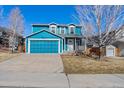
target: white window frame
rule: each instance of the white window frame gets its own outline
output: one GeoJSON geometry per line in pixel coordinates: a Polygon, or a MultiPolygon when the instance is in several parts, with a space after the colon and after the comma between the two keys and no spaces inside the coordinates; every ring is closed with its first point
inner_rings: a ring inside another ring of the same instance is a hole
{"type": "Polygon", "coordinates": [[[60,34],[61,34],[65,34],[65,29],[66,31],[65,27],[64,27],[60,27],[60,34]],[[64,32],[64,33],[62,33],[62,28],[63,28],[64,32]]]}
{"type": "Polygon", "coordinates": [[[41,40],[41,41],[45,40],[58,41],[58,52],[60,55],[60,39],[42,39],[32,38],[28,38],[28,54],[30,54],[30,41],[33,40],[41,40]]]}
{"type": "Polygon", "coordinates": [[[75,35],[75,26],[71,25],[70,27],[69,25],[69,34],[71,34],[71,27],[73,27],[74,31],[73,35],[74,33],[75,35]]]}
{"type": "Polygon", "coordinates": [[[55,35],[57,32],[57,26],[55,25],[50,25],[50,32],[54,33],[52,31],[52,27],[55,27],[55,35]]]}

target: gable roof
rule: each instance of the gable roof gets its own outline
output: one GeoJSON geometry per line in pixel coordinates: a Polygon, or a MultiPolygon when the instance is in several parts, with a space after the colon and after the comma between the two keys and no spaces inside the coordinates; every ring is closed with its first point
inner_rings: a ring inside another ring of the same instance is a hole
{"type": "Polygon", "coordinates": [[[83,27],[81,25],[77,25],[72,23],[70,24],[59,24],[52,22],[54,23],[46,24],[30,24],[33,26],[47,26],[52,25],[63,26],[67,27],[71,25],[73,25],[77,27],[83,27]]]}
{"type": "Polygon", "coordinates": [[[43,30],[36,32],[25,37],[27,38],[31,36],[35,35],[42,32],[46,32],[56,36],[62,38],[64,37],[61,36],[56,34],[46,30],[43,30]]]}

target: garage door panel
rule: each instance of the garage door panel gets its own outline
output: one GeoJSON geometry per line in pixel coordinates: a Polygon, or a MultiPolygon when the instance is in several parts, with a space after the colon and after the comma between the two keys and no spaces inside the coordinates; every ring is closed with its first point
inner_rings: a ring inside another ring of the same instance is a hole
{"type": "Polygon", "coordinates": [[[108,51],[107,49],[107,56],[114,56],[114,50],[113,49],[109,49],[108,51]]]}
{"type": "Polygon", "coordinates": [[[30,53],[58,53],[58,40],[31,40],[30,43],[30,53]]]}

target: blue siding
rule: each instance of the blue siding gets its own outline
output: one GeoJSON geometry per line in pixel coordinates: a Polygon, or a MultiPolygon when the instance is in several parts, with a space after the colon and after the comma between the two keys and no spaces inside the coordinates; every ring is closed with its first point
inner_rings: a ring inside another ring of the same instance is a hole
{"type": "Polygon", "coordinates": [[[58,47],[58,41],[56,40],[57,41],[45,40],[32,40],[34,41],[30,41],[30,53],[58,53],[59,52],[58,47]]]}
{"type": "Polygon", "coordinates": [[[81,30],[81,28],[80,27],[76,27],[75,30],[76,35],[82,35],[81,30]]]}
{"type": "Polygon", "coordinates": [[[59,39],[61,37],[58,37],[48,32],[44,31],[42,32],[41,32],[37,34],[31,36],[30,38],[54,38],[59,39]]]}
{"type": "Polygon", "coordinates": [[[39,26],[37,27],[36,26],[32,27],[32,29],[33,33],[38,32],[44,30],[49,31],[49,26],[39,26]]]}
{"type": "Polygon", "coordinates": [[[69,34],[69,28],[67,27],[65,28],[66,30],[65,34],[69,34]]]}

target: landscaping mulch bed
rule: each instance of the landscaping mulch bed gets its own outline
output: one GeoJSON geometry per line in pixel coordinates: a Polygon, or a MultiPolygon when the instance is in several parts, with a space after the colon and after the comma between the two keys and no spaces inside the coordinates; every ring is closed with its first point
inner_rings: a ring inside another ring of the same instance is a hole
{"type": "Polygon", "coordinates": [[[75,73],[80,74],[117,74],[124,73],[124,59],[107,58],[104,58],[102,61],[96,60],[92,58],[84,56],[75,56],[61,55],[63,62],[64,68],[64,72],[68,74],[73,74],[73,73],[77,74],[75,73]]]}

